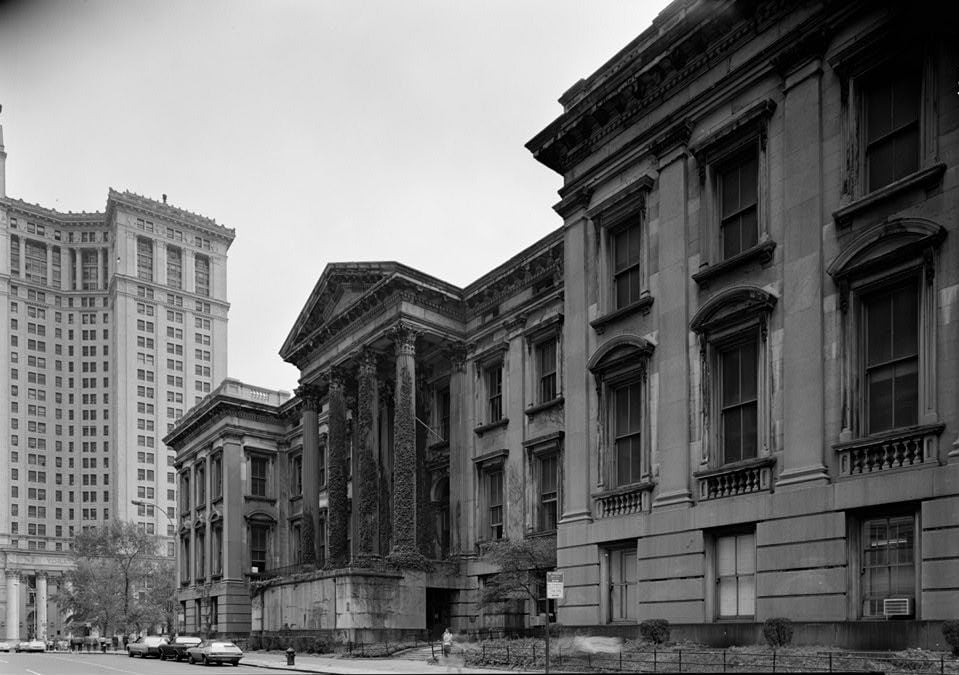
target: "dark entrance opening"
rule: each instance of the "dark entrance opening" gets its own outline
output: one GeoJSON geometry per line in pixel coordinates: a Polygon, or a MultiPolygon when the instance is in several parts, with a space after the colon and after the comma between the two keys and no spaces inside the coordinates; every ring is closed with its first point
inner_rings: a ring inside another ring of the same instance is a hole
{"type": "Polygon", "coordinates": [[[426,626],[431,639],[440,640],[446,628],[450,626],[452,593],[449,589],[426,588],[426,626]]]}

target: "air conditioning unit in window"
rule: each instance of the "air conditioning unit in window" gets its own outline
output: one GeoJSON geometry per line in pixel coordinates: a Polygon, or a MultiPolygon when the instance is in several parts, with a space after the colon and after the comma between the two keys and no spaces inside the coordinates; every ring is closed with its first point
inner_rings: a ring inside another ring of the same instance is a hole
{"type": "Polygon", "coordinates": [[[912,614],[912,598],[889,598],[883,600],[883,612],[885,617],[908,616],[912,614]]]}

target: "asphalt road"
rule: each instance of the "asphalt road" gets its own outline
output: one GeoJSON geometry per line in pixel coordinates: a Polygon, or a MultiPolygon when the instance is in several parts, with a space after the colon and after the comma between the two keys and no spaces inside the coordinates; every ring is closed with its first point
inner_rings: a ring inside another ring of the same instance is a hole
{"type": "Polygon", "coordinates": [[[186,662],[161,661],[155,658],[129,658],[124,655],[86,653],[76,654],[65,652],[33,653],[10,653],[0,652],[0,673],[5,675],[201,675],[221,672],[225,675],[234,671],[243,675],[260,674],[281,675],[281,671],[246,665],[241,661],[240,667],[236,668],[229,665],[210,666],[192,665],[186,662]]]}

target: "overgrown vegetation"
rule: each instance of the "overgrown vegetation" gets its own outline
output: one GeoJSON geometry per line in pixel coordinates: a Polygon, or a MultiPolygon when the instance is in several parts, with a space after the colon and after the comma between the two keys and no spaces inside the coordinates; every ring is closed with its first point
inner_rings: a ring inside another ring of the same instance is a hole
{"type": "Polygon", "coordinates": [[[486,609],[493,609],[505,602],[521,600],[530,600],[535,604],[540,598],[540,590],[545,584],[547,572],[555,568],[556,564],[555,541],[551,538],[533,538],[513,541],[508,539],[491,542],[483,555],[483,560],[495,566],[500,571],[488,579],[481,592],[480,605],[486,609]]]}
{"type": "Polygon", "coordinates": [[[641,622],[639,626],[640,635],[643,639],[655,644],[664,644],[668,642],[670,638],[670,626],[668,621],[664,619],[649,619],[641,622]]]}
{"type": "Polygon", "coordinates": [[[793,628],[791,620],[787,618],[777,617],[764,620],[762,632],[767,644],[773,647],[782,647],[787,646],[791,643],[793,635],[793,628]]]}
{"type": "Polygon", "coordinates": [[[951,620],[943,622],[942,633],[945,640],[950,646],[954,656],[959,656],[959,620],[951,620]]]}

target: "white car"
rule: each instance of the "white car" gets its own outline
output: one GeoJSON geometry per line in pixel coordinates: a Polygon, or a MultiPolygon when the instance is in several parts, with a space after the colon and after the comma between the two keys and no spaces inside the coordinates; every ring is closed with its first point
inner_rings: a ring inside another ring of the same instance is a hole
{"type": "Polygon", "coordinates": [[[46,643],[42,640],[33,639],[35,640],[22,641],[17,644],[15,650],[17,652],[46,652],[46,643]]]}
{"type": "Polygon", "coordinates": [[[4,640],[0,640],[0,651],[5,652],[15,651],[18,643],[15,641],[4,640]]]}

